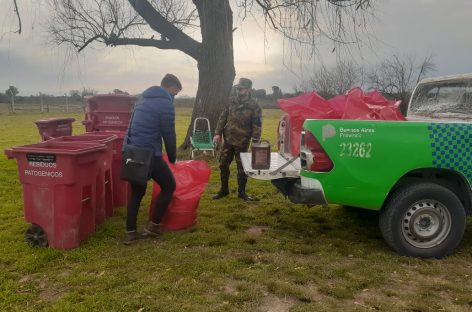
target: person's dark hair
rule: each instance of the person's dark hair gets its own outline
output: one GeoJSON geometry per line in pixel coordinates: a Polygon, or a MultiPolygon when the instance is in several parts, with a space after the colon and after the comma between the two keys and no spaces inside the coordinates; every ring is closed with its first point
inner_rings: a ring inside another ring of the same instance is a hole
{"type": "Polygon", "coordinates": [[[161,82],[161,86],[164,87],[177,87],[180,91],[182,88],[182,87],[181,83],[177,77],[175,75],[171,74],[166,74],[162,80],[161,82]]]}

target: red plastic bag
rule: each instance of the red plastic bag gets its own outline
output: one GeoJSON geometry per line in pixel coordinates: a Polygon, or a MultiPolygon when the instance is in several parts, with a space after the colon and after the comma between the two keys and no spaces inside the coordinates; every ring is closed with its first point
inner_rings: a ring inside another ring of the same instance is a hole
{"type": "MultiPolygon", "coordinates": [[[[174,165],[168,164],[174,175],[176,183],[176,189],[170,204],[166,213],[161,221],[161,227],[165,230],[177,230],[186,228],[195,224],[197,217],[197,210],[201,196],[204,192],[205,188],[208,183],[211,172],[209,165],[205,161],[199,160],[192,160],[188,161],[177,161],[174,165]]],[[[152,199],[149,211],[149,219],[152,219],[152,216],[154,204],[160,192],[160,188],[158,184],[154,182],[153,187],[152,199]]]]}
{"type": "Polygon", "coordinates": [[[330,103],[321,97],[315,92],[311,92],[296,97],[284,99],[279,99],[278,102],[280,108],[288,114],[290,118],[291,132],[290,142],[291,146],[291,155],[298,155],[300,151],[300,142],[303,123],[306,119],[340,119],[330,103]]]}
{"type": "Polygon", "coordinates": [[[328,100],[321,97],[315,92],[307,93],[296,97],[283,99],[278,100],[279,107],[288,114],[291,126],[290,137],[290,146],[291,154],[295,156],[299,154],[301,134],[303,124],[306,119],[340,119],[363,120],[407,120],[400,112],[398,102],[388,100],[377,90],[364,94],[361,88],[353,88],[343,95],[339,95],[328,100]]]}
{"type": "Polygon", "coordinates": [[[345,99],[345,104],[342,119],[361,120],[407,120],[401,113],[396,102],[385,99],[379,91],[375,90],[366,94],[359,88],[354,88],[347,92],[345,99]]]}

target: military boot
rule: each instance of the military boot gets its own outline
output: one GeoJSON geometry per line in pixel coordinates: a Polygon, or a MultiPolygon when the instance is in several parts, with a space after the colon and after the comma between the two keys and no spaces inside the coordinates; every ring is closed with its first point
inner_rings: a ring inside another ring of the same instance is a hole
{"type": "Polygon", "coordinates": [[[159,237],[162,233],[161,227],[160,224],[157,224],[151,221],[149,221],[145,228],[143,230],[142,236],[145,237],[159,237]]]}
{"type": "Polygon", "coordinates": [[[141,238],[136,230],[133,231],[127,231],[125,237],[124,241],[123,239],[123,244],[128,245],[130,245],[136,242],[141,238]]]}
{"type": "Polygon", "coordinates": [[[259,199],[255,197],[253,197],[246,193],[246,184],[247,180],[238,180],[238,198],[242,199],[245,201],[259,201],[259,199]]]}
{"type": "Polygon", "coordinates": [[[229,186],[228,188],[229,182],[229,177],[223,174],[221,174],[221,187],[219,191],[216,195],[213,196],[214,201],[215,200],[225,197],[229,195],[229,186]]]}

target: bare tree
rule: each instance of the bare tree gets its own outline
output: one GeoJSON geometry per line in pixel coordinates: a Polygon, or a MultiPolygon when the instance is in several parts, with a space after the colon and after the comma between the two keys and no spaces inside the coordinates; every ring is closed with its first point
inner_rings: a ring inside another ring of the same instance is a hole
{"type": "Polygon", "coordinates": [[[322,97],[329,98],[341,94],[343,94],[354,86],[360,86],[363,84],[364,80],[363,68],[354,64],[352,61],[345,61],[341,60],[336,63],[336,65],[330,68],[323,66],[318,70],[310,80],[311,87],[319,93],[322,97]]]}
{"type": "Polygon", "coordinates": [[[86,96],[92,96],[98,94],[98,91],[91,88],[90,89],[84,88],[83,89],[81,93],[81,96],[82,98],[86,96]]]}
{"type": "Polygon", "coordinates": [[[369,75],[369,81],[372,87],[379,90],[383,93],[402,101],[400,109],[405,114],[410,95],[417,82],[427,75],[429,73],[434,71],[436,67],[432,56],[428,56],[423,59],[421,63],[417,63],[415,56],[408,55],[402,56],[395,53],[393,56],[383,61],[374,68],[369,75]]]}
{"type": "MultiPolygon", "coordinates": [[[[109,46],[134,45],[181,51],[197,61],[199,73],[199,83],[191,121],[183,148],[187,146],[193,120],[197,117],[207,117],[214,126],[230,92],[235,76],[233,52],[233,14],[229,0],[55,0],[51,0],[53,16],[49,30],[57,44],[69,44],[79,52],[94,42],[99,42],[109,46]],[[194,30],[200,28],[201,41],[196,40],[199,36],[194,30]]],[[[231,2],[238,10],[243,21],[248,15],[254,16],[262,15],[267,25],[282,34],[297,47],[307,47],[307,51],[313,55],[316,51],[318,40],[323,37],[332,41],[336,45],[357,42],[357,32],[366,26],[366,13],[371,11],[371,0],[232,0],[231,2]]]]}
{"type": "Polygon", "coordinates": [[[15,111],[15,97],[19,92],[18,88],[17,88],[14,86],[10,86],[5,92],[6,94],[10,99],[11,100],[10,111],[14,113],[15,111]]]}
{"type": "Polygon", "coordinates": [[[275,99],[277,99],[281,97],[282,97],[283,94],[281,88],[278,86],[272,86],[272,92],[271,97],[275,99]]]}

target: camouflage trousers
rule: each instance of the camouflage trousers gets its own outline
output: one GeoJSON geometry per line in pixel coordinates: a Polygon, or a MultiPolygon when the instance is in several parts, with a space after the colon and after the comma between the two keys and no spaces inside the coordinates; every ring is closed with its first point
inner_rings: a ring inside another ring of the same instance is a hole
{"type": "Polygon", "coordinates": [[[247,181],[247,177],[244,171],[241,160],[240,155],[241,152],[247,152],[248,148],[248,145],[241,147],[232,145],[224,141],[221,152],[220,157],[220,166],[219,166],[221,174],[222,187],[227,187],[229,179],[230,173],[230,168],[229,170],[230,165],[234,158],[236,162],[237,168],[237,178],[239,186],[245,186],[247,181]]]}

